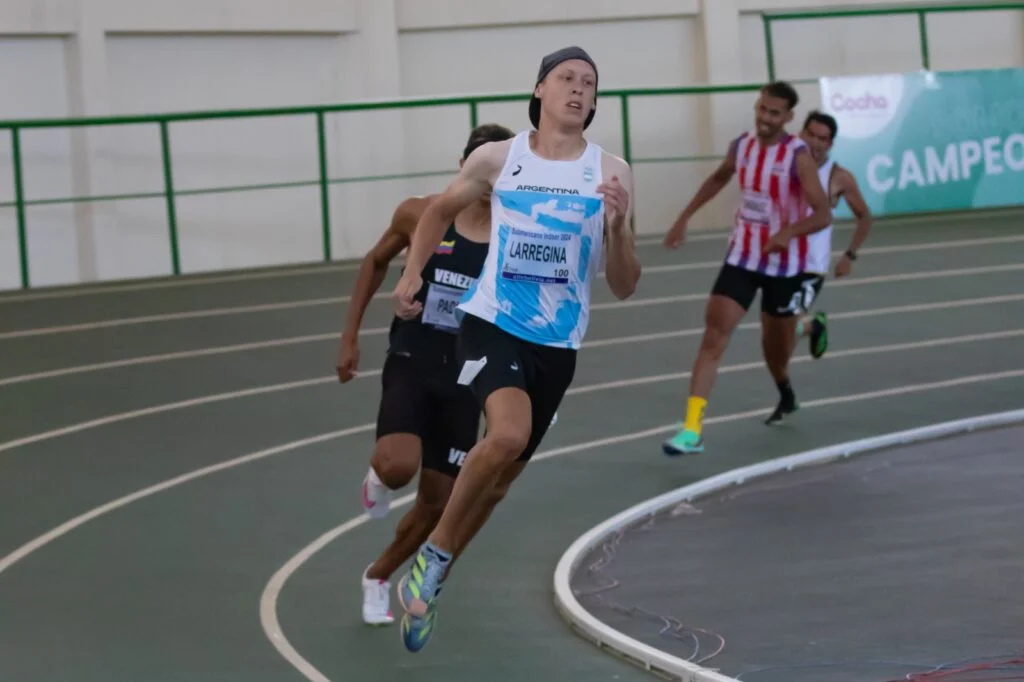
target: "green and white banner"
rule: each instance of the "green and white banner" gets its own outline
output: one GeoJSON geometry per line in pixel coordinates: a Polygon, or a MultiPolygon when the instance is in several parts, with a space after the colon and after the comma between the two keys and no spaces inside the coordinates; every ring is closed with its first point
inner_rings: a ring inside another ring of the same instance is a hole
{"type": "MultiPolygon", "coordinates": [[[[854,174],[874,215],[1024,205],[1024,69],[1007,69],[936,73],[928,72],[828,78],[820,79],[822,110],[838,119],[838,133],[831,156],[854,174]]],[[[849,217],[849,209],[843,204],[835,210],[837,217],[849,217]]]]}

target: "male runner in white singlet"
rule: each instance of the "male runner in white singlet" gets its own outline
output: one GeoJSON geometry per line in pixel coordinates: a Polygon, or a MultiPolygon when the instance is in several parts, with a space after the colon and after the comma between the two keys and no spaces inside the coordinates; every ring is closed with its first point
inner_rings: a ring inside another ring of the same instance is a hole
{"type": "Polygon", "coordinates": [[[530,119],[537,131],[523,131],[512,140],[485,144],[470,156],[456,180],[425,212],[417,228],[405,272],[395,291],[400,316],[419,308],[412,296],[421,288],[419,271],[454,215],[481,196],[492,190],[492,229],[489,252],[479,279],[462,300],[457,360],[461,369],[459,382],[471,387],[486,415],[486,436],[470,450],[440,521],[398,586],[399,599],[406,613],[402,620],[403,642],[410,651],[420,651],[434,630],[438,594],[454,554],[459,553],[483,524],[496,502],[490,491],[516,478],[538,447],[575,373],[576,356],[588,326],[591,286],[604,253],[606,280],[617,299],[631,297],[642,274],[628,222],[632,209],[633,182],[630,166],[583,137],[596,112],[597,68],[583,49],[569,46],[543,58],[529,107],[530,119]]]}
{"type": "Polygon", "coordinates": [[[668,232],[663,243],[670,249],[683,243],[689,219],[738,175],[741,197],[725,261],[712,288],[705,312],[706,328],[693,366],[684,427],[662,445],[668,456],[704,452],[702,428],[706,406],[731,335],[761,290],[762,343],[766,357],[791,354],[795,343],[787,319],[795,315],[789,304],[804,288],[810,236],[831,224],[831,210],[818,177],[817,169],[804,141],[787,133],[784,126],[792,120],[799,95],[789,83],[775,82],[763,86],[755,106],[756,130],[743,133],[731,143],[725,160],[703,184],[668,232]]]}
{"type": "MultiPolygon", "coordinates": [[[[778,347],[780,351],[774,356],[765,356],[769,370],[780,389],[780,402],[765,422],[772,425],[797,410],[799,406],[789,380],[788,365],[797,341],[809,336],[810,354],[816,360],[824,355],[828,347],[828,316],[823,310],[811,316],[807,313],[820,294],[830,265],[833,227],[829,226],[808,236],[808,250],[803,287],[789,303],[796,317],[785,318],[791,328],[784,331],[786,338],[795,339],[789,353],[782,353],[785,347],[782,343],[766,344],[766,348],[778,347]]],[[[866,239],[872,226],[872,216],[853,174],[828,157],[838,131],[838,124],[832,116],[813,110],[807,116],[801,134],[818,168],[819,179],[832,208],[836,207],[841,199],[845,199],[856,220],[856,228],[848,247],[836,265],[834,274],[837,279],[849,274],[860,247],[866,239]]]]}

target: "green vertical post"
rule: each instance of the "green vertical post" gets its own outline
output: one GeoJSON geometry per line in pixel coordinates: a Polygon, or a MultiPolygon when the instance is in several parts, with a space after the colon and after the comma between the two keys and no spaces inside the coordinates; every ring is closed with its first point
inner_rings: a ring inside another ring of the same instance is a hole
{"type": "MultiPolygon", "coordinates": [[[[632,164],[632,153],[629,110],[628,95],[624,94],[620,96],[622,134],[623,154],[623,158],[628,164],[632,164]]],[[[635,211],[630,222],[631,229],[635,234],[635,211]]]]}
{"type": "Polygon", "coordinates": [[[774,49],[771,23],[772,19],[766,15],[762,15],[764,31],[764,37],[768,78],[769,81],[774,81],[776,77],[774,49]]]}
{"type": "Polygon", "coordinates": [[[470,102],[469,106],[470,108],[470,125],[471,129],[476,128],[479,124],[479,119],[478,102],[474,100],[470,102]]]}
{"type": "Polygon", "coordinates": [[[20,137],[20,132],[18,128],[11,128],[12,160],[17,226],[18,243],[20,262],[20,268],[21,288],[26,289],[30,287],[27,235],[24,196],[24,186],[20,137]]]}
{"type": "Polygon", "coordinates": [[[622,94],[620,99],[622,134],[623,154],[623,159],[628,163],[632,162],[631,138],[629,112],[628,95],[622,94]]]}
{"type": "Polygon", "coordinates": [[[927,12],[923,10],[917,11],[920,43],[922,62],[922,66],[924,70],[930,70],[930,62],[929,45],[927,27],[927,12]]]}
{"type": "Polygon", "coordinates": [[[321,200],[322,233],[323,249],[323,257],[325,262],[330,262],[332,258],[329,184],[325,115],[323,111],[318,111],[316,115],[319,161],[319,176],[321,200]]]}
{"type": "Polygon", "coordinates": [[[160,120],[160,130],[165,190],[166,206],[168,217],[168,223],[172,270],[174,275],[180,275],[180,259],[177,226],[171,152],[169,126],[167,120],[160,120]]]}

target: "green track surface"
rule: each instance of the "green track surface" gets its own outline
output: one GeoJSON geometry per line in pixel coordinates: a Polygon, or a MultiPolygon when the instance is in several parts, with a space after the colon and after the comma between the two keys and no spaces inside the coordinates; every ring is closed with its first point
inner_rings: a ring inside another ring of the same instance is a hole
{"type": "MultiPolygon", "coordinates": [[[[0,558],[89,509],[187,472],[299,439],[373,422],[380,381],[374,374],[342,387],[330,380],[345,303],[331,303],[10,337],[11,333],[135,317],[346,296],[356,275],[352,269],[312,268],[294,276],[195,284],[50,298],[0,298],[0,381],[39,372],[159,354],[309,335],[332,335],[322,340],[88,371],[0,386],[0,558]],[[119,413],[308,378],[319,383],[157,412],[6,448],[10,442],[119,413]]],[[[267,582],[291,557],[323,533],[360,514],[359,487],[374,440],[370,430],[293,450],[191,481],[96,517],[0,572],[0,679],[19,682],[214,681],[274,682],[305,679],[273,647],[260,626],[260,599],[267,582]]],[[[434,641],[418,656],[404,652],[397,628],[370,629],[361,624],[359,574],[389,539],[402,508],[383,521],[362,524],[316,554],[286,582],[277,606],[281,627],[296,650],[329,680],[472,680],[642,680],[647,674],[597,650],[572,633],[551,605],[554,564],[572,541],[595,524],[637,502],[726,469],[839,441],[1022,406],[1024,377],[806,408],[781,428],[768,429],[758,416],[707,427],[708,452],[697,458],[669,459],[660,454],[660,435],[575,452],[532,464],[460,563],[446,587],[434,641]]],[[[833,316],[829,357],[793,364],[793,383],[802,402],[1024,368],[1021,337],[948,344],[949,337],[1024,329],[1024,300],[844,318],[842,313],[1024,293],[1024,269],[858,284],[858,280],[958,268],[983,268],[1024,263],[1024,241],[940,249],[864,253],[847,285],[829,281],[819,304],[833,316]],[[932,347],[843,354],[847,351],[929,340],[932,347]]],[[[678,378],[568,396],[542,451],[674,423],[682,417],[687,384],[678,378]]],[[[583,349],[574,387],[689,371],[700,334],[583,349]]],[[[877,223],[868,248],[1021,235],[1018,215],[877,223]]],[[[704,304],[698,300],[594,311],[588,341],[701,327],[704,304]]],[[[721,373],[707,416],[770,410],[777,394],[764,367],[721,373]]],[[[635,299],[705,293],[714,279],[714,267],[646,273],[635,299]]],[[[725,242],[706,239],[670,253],[650,242],[639,249],[646,268],[717,260],[725,242]]],[[[723,365],[760,362],[759,332],[748,328],[736,333],[723,365]]],[[[362,367],[380,369],[387,337],[379,333],[363,339],[362,367]]],[[[367,313],[364,328],[382,328],[389,322],[390,302],[379,298],[367,313]]],[[[604,282],[597,282],[594,303],[612,302],[604,282]]],[[[845,248],[849,229],[837,231],[835,249],[845,248]]],[[[381,291],[390,292],[397,268],[381,291]]]]}

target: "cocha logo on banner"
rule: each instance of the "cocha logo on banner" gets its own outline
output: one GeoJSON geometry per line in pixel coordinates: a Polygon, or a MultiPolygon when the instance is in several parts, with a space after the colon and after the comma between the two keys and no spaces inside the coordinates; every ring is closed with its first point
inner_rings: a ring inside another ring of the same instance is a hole
{"type": "Polygon", "coordinates": [[[847,77],[832,79],[825,79],[822,83],[822,100],[825,110],[840,119],[840,127],[843,135],[859,139],[869,138],[877,134],[889,125],[897,114],[903,95],[904,77],[901,73],[890,75],[847,77]]]}
{"type": "Polygon", "coordinates": [[[884,94],[876,95],[870,92],[866,92],[859,96],[846,96],[836,91],[829,99],[829,103],[833,111],[859,111],[863,112],[868,111],[884,112],[890,109],[888,100],[884,94]]]}

